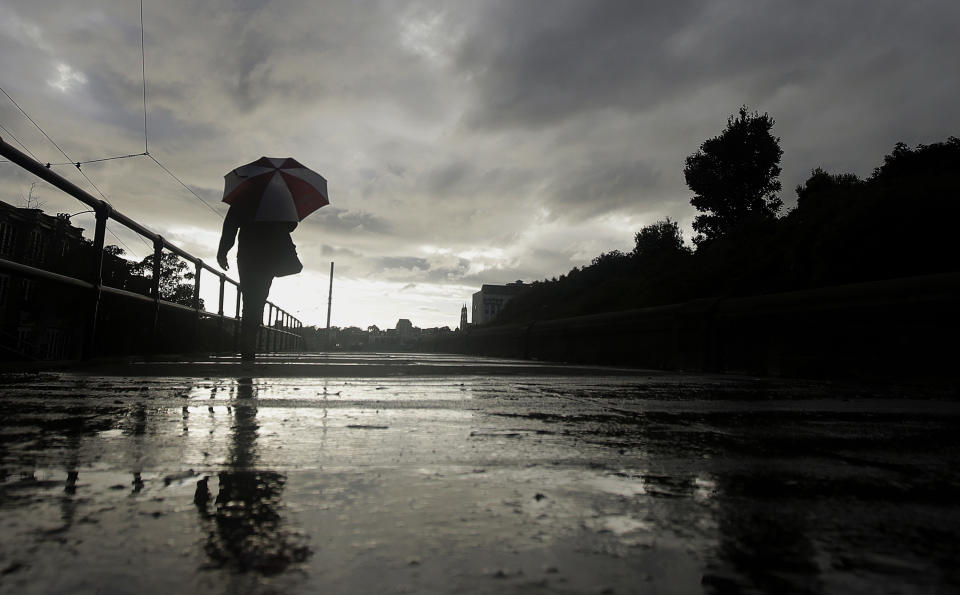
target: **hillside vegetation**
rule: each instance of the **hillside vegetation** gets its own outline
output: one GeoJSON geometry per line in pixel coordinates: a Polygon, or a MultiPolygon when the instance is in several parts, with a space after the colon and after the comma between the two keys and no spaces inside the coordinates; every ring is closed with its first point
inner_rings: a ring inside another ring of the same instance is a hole
{"type": "Polygon", "coordinates": [[[947,141],[911,148],[899,142],[867,179],[848,173],[829,173],[818,167],[797,190],[797,207],[778,216],[779,202],[770,190],[771,181],[779,172],[779,152],[772,153],[766,136],[764,148],[769,157],[764,166],[767,178],[757,183],[763,192],[754,196],[755,208],[732,209],[722,203],[740,200],[728,188],[743,188],[735,180],[723,179],[724,160],[732,154],[748,161],[750,138],[737,134],[739,124],[751,124],[758,135],[768,134],[773,122],[767,115],[749,114],[742,108],[739,120],[732,115],[725,132],[701,145],[701,151],[687,159],[687,181],[695,193],[694,206],[706,213],[695,220],[695,248],[686,245],[678,225],[667,218],[637,232],[634,250],[628,253],[613,251],[598,255],[589,266],[576,267],[558,278],[534,282],[512,300],[497,319],[496,324],[566,317],[667,304],[698,298],[747,295],[937,273],[960,271],[955,225],[960,218],[960,139],[951,136],[947,141]],[[741,143],[734,152],[717,150],[717,141],[741,143]],[[713,168],[704,191],[691,182],[703,183],[705,168],[713,168]],[[767,118],[759,128],[755,120],[767,118]],[[709,193],[718,188],[717,199],[709,193]]]}

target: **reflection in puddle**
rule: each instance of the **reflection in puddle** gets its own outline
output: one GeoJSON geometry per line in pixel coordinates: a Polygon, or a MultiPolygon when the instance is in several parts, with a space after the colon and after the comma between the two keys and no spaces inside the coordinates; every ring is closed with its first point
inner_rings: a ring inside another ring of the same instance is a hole
{"type": "Polygon", "coordinates": [[[630,516],[609,516],[602,519],[601,527],[619,536],[634,532],[645,531],[650,531],[654,528],[651,523],[640,520],[630,516]]]}
{"type": "Polygon", "coordinates": [[[616,475],[603,475],[590,478],[587,482],[588,485],[601,491],[607,493],[627,497],[642,495],[646,494],[647,491],[642,477],[631,477],[616,475]]]}
{"type": "Polygon", "coordinates": [[[268,471],[223,471],[215,478],[218,485],[214,486],[217,494],[211,508],[210,478],[198,480],[194,500],[201,518],[210,525],[204,550],[214,567],[232,566],[242,571],[252,570],[267,575],[276,574],[285,570],[292,564],[305,561],[310,555],[309,539],[305,534],[287,527],[281,515],[283,509],[282,494],[286,478],[284,474],[268,471]]]}
{"type": "Polygon", "coordinates": [[[704,502],[714,497],[716,493],[717,486],[715,481],[706,475],[698,475],[694,480],[694,497],[697,501],[704,502]]]}
{"type": "MultiPolygon", "coordinates": [[[[372,383],[368,379],[354,378],[331,379],[319,378],[264,378],[252,379],[250,388],[261,400],[300,401],[314,404],[318,401],[328,400],[332,402],[369,401],[404,402],[429,400],[440,401],[461,401],[473,398],[471,388],[460,382],[453,382],[448,379],[415,377],[411,378],[391,378],[372,383]]],[[[224,379],[199,382],[185,391],[183,396],[193,401],[204,400],[231,399],[240,388],[234,381],[224,379]]]]}
{"type": "Polygon", "coordinates": [[[257,439],[259,430],[256,401],[258,387],[248,378],[242,378],[237,381],[229,446],[225,469],[216,476],[217,494],[211,507],[210,478],[204,477],[197,481],[194,501],[201,519],[210,524],[204,550],[214,567],[230,566],[242,571],[252,570],[267,575],[281,573],[292,564],[305,561],[311,554],[308,537],[287,527],[281,515],[284,508],[282,495],[287,476],[274,471],[258,469],[257,439]]]}

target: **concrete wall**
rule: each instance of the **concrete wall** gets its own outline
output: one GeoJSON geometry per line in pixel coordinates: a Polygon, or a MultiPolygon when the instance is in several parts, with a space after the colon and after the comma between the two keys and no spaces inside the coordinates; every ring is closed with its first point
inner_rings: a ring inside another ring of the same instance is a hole
{"type": "Polygon", "coordinates": [[[523,324],[477,328],[423,345],[423,350],[578,363],[624,365],[668,369],[758,374],[795,377],[942,378],[957,376],[960,334],[960,273],[890,280],[751,297],[704,299],[674,305],[523,324]]]}

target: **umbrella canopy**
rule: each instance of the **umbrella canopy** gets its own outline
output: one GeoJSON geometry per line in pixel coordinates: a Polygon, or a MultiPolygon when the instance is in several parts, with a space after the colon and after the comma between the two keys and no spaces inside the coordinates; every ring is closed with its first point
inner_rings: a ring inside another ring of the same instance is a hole
{"type": "Polygon", "coordinates": [[[274,158],[262,157],[256,161],[237,168],[225,175],[225,185],[223,201],[232,205],[250,201],[256,203],[253,221],[266,222],[299,222],[314,211],[328,204],[327,183],[325,178],[291,158],[274,158]]]}

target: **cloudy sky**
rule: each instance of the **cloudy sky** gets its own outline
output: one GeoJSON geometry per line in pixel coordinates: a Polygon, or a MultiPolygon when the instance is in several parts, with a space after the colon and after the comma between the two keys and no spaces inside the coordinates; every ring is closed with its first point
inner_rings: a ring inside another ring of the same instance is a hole
{"type": "MultiPolygon", "coordinates": [[[[612,249],[630,250],[636,230],[669,215],[687,231],[694,215],[682,174],[683,159],[720,130],[741,104],[772,115],[783,146],[783,201],[794,204],[793,188],[816,166],[867,176],[898,140],[915,146],[960,134],[958,66],[960,3],[953,0],[774,1],[647,0],[282,0],[145,0],[143,6],[149,151],[222,215],[223,173],[261,156],[293,156],[328,178],[332,204],[313,214],[293,232],[306,272],[276,282],[271,298],[309,323],[325,323],[329,262],[336,261],[332,324],[392,328],[401,317],[421,327],[458,325],[460,307],[481,284],[550,278],[612,249]]],[[[140,3],[135,0],[0,0],[0,85],[75,162],[145,151],[140,43],[140,3]]],[[[212,263],[222,219],[146,157],[83,165],[86,174],[119,210],[212,263]]],[[[19,147],[12,134],[41,162],[64,162],[64,156],[1,94],[0,136],[19,147]]],[[[32,178],[10,163],[0,163],[0,200],[19,205],[29,194],[32,178]]],[[[33,191],[47,211],[73,213],[86,207],[41,182],[33,191]]],[[[117,224],[111,228],[132,256],[143,257],[151,249],[117,224]]],[[[57,171],[97,195],[73,168],[57,165],[57,171]]],[[[85,213],[72,220],[91,232],[93,220],[85,213]]]]}

